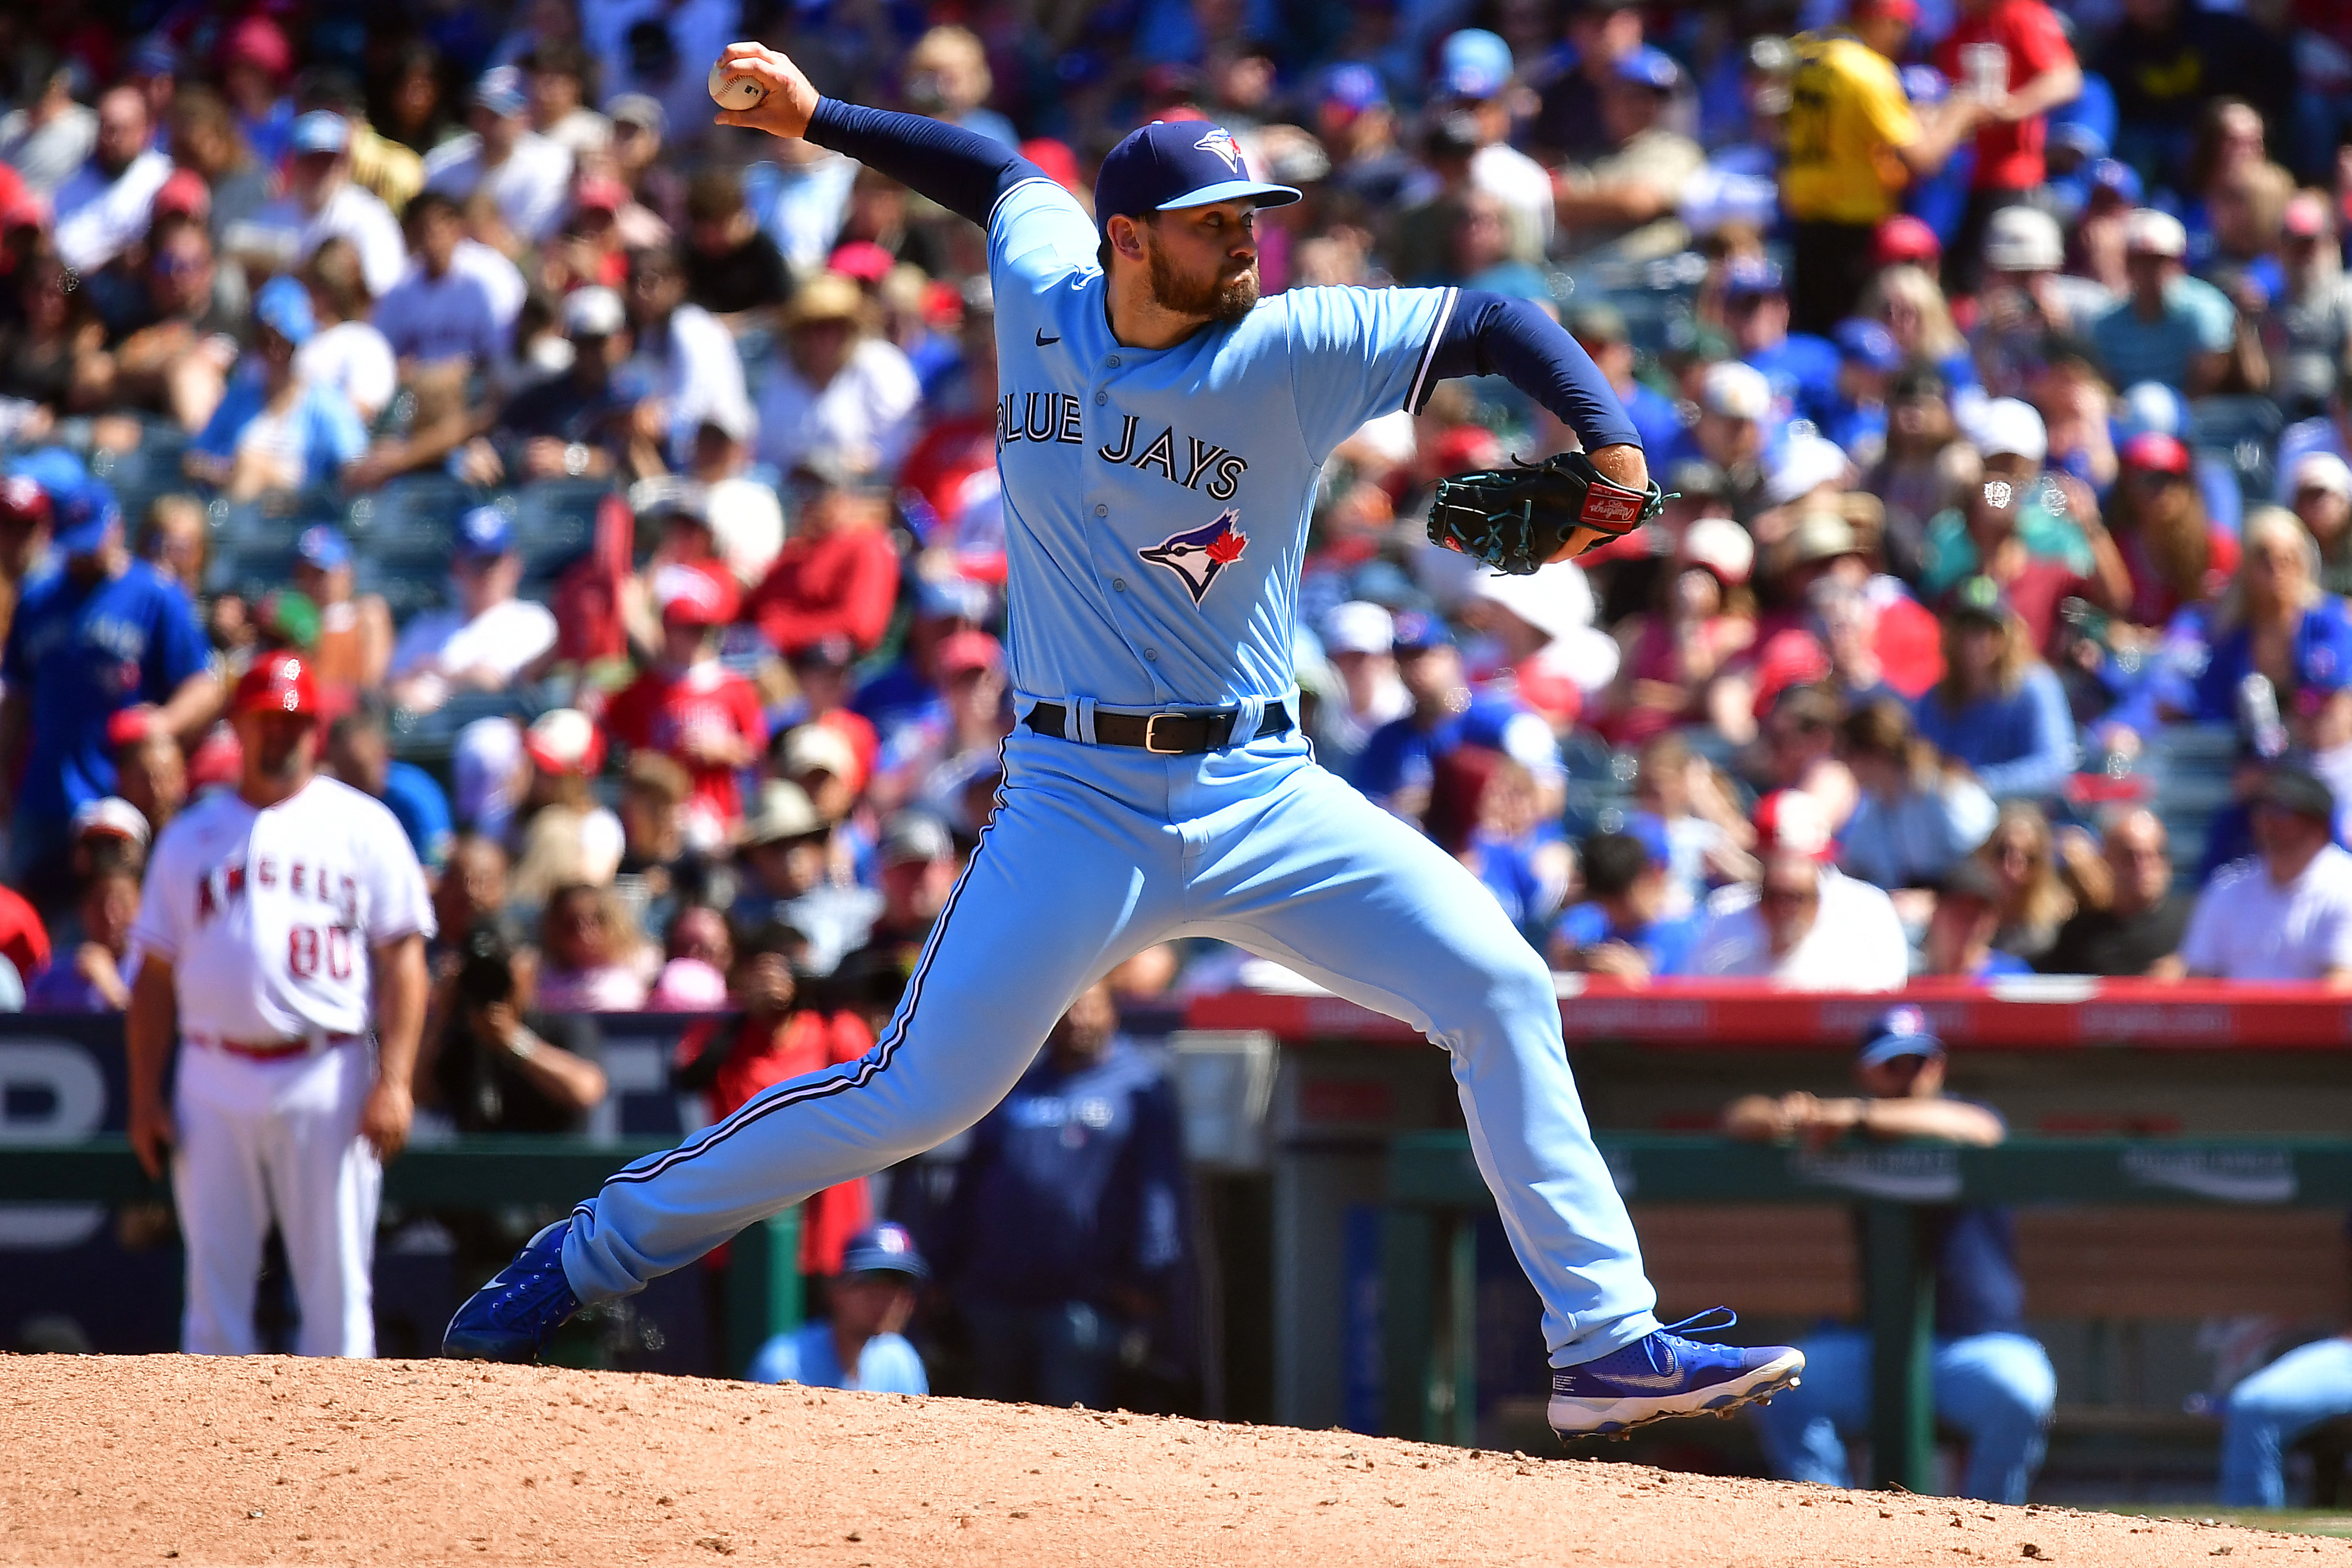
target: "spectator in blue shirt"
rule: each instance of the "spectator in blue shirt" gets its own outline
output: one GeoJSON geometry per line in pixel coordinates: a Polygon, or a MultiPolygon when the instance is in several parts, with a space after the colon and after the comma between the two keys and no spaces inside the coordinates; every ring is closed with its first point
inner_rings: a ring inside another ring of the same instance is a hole
{"type": "Polygon", "coordinates": [[[381,698],[367,695],[352,711],[335,718],[329,730],[329,762],[336,779],[379,800],[394,813],[425,869],[437,873],[447,860],[455,827],[447,797],[429,772],[413,764],[390,757],[386,712],[381,698]]]}
{"type": "Polygon", "coordinates": [[[1821,426],[1835,400],[1840,366],[1839,350],[1826,339],[1789,330],[1790,305],[1780,267],[1767,259],[1749,257],[1733,261],[1726,270],[1723,287],[1724,306],[1738,359],[1764,374],[1774,393],[1774,422],[1802,416],[1821,426]]]}
{"type": "Polygon", "coordinates": [[[6,690],[0,701],[0,817],[10,827],[12,884],[40,904],[54,904],[71,894],[65,866],[68,825],[78,807],[114,792],[116,768],[109,737],[110,719],[124,709],[152,706],[161,726],[184,743],[201,734],[215,715],[219,695],[206,641],[184,590],[127,550],[119,507],[110,488],[96,479],[52,475],[51,503],[58,568],[27,585],[10,626],[0,666],[6,690]]]}
{"type": "Polygon", "coordinates": [[[1942,614],[1945,678],[1919,697],[1916,715],[1920,734],[1946,757],[1966,765],[1995,800],[2054,796],[2076,763],[2077,748],[2069,706],[2060,682],[2034,650],[2030,632],[1996,582],[1978,576],[1958,586],[1942,614]]]}
{"type": "Polygon", "coordinates": [[[1547,951],[1555,970],[1606,975],[1639,984],[1657,976],[1685,974],[1700,918],[1695,914],[1671,919],[1664,915],[1671,890],[1671,850],[1664,823],[1645,812],[1629,817],[1624,831],[1594,834],[1584,842],[1581,860],[1586,900],[1566,909],[1553,927],[1547,951]]]}
{"type": "MultiPolygon", "coordinates": [[[[1932,1394],[1937,1418],[1967,1435],[1968,1462],[1960,1490],[1969,1498],[2023,1503],[2042,1458],[2055,1390],[2054,1374],[2043,1347],[2023,1333],[2024,1291],[2017,1265],[2013,1221],[2004,1208],[1964,1207],[1920,1209],[1936,1280],[1932,1394]]],[[[1731,1136],[1758,1141],[1801,1141],[1811,1147],[1845,1138],[1894,1142],[1926,1139],[1969,1146],[1994,1146],[2006,1140],[2005,1122],[1992,1108],[1945,1095],[1946,1051],[1916,1007],[1896,1007],[1872,1023],[1853,1068],[1860,1097],[1824,1099],[1807,1093],[1748,1096],[1726,1109],[1725,1128],[1731,1136]]],[[[1834,1326],[1806,1340],[1807,1372],[1801,1388],[1759,1410],[1757,1426],[1773,1472],[1783,1479],[1848,1487],[1844,1437],[1868,1425],[1872,1341],[1865,1330],[1834,1326]]]]}
{"type": "Polygon", "coordinates": [[[1835,384],[1822,427],[1822,434],[1843,449],[1856,465],[1868,469],[1884,455],[1887,425],[1887,402],[1894,377],[1904,368],[1905,356],[1890,331],[1876,320],[1856,316],[1840,323],[1832,335],[1840,357],[1835,384]]]}
{"type": "Polygon", "coordinates": [[[921,1356],[901,1333],[914,1310],[919,1286],[929,1278],[929,1270],[905,1228],[887,1221],[860,1232],[846,1243],[841,1273],[829,1281],[825,1293],[827,1315],[771,1338],[761,1347],[745,1376],[751,1382],[926,1396],[930,1391],[921,1356]]]}
{"type": "Polygon", "coordinates": [[[2187,607],[2173,620],[2144,685],[2113,713],[2109,722],[2118,728],[2147,735],[2166,718],[2181,717],[2202,723],[2235,723],[2240,717],[2241,687],[2258,673],[2270,681],[2279,710],[2293,715],[2308,693],[2314,702],[2344,687],[2352,666],[2352,618],[2343,600],[2323,591],[2317,545],[2293,513],[2265,505],[2250,511],[2244,523],[2243,549],[2236,576],[2215,601],[2187,607]],[[2258,663],[2257,645],[2275,647],[2285,655],[2284,662],[2258,663]]]}
{"type": "Polygon", "coordinates": [[[2228,374],[2231,350],[2237,338],[2236,312],[2226,297],[2208,284],[2186,275],[2187,232],[2177,217],[2144,207],[2126,219],[2126,236],[2129,294],[2091,325],[2091,337],[2114,386],[2150,381],[2176,387],[2193,399],[2217,390],[2228,374]]]}
{"type": "Polygon", "coordinates": [[[352,402],[336,388],[309,383],[295,368],[295,354],[317,330],[310,295],[298,280],[281,276],[265,284],[253,298],[256,345],[234,373],[210,421],[190,446],[184,461],[190,476],[217,486],[233,500],[246,500],[268,491],[297,490],[331,482],[366,449],[366,433],[352,402]]]}
{"type": "Polygon", "coordinates": [[[1850,712],[1841,726],[1841,757],[1854,776],[1858,802],[1839,834],[1841,870],[1892,893],[1937,884],[1988,837],[1995,824],[1998,809],[1985,789],[1961,769],[1948,767],[1935,747],[1919,737],[1911,711],[1899,696],[1889,695],[1862,704],[1850,712]]]}
{"type": "Polygon", "coordinates": [[[1437,762],[1460,746],[1475,744],[1505,754],[1527,768],[1550,800],[1562,774],[1558,744],[1547,722],[1514,698],[1496,691],[1473,692],[1466,681],[1461,653],[1443,622],[1424,612],[1409,611],[1394,617],[1394,650],[1400,676],[1415,703],[1412,712],[1375,730],[1357,761],[1354,782],[1363,793],[1393,813],[1420,823],[1430,803],[1437,762]]]}
{"type": "Polygon", "coordinates": [[[1103,1408],[1122,1340],[1133,1330],[1151,1333],[1166,1323],[1186,1253],[1181,1132],[1173,1089],[1159,1066],[1118,1034],[1118,1017],[1108,988],[1099,983],[1078,997],[1050,1035],[1042,1054],[1002,1103],[973,1129],[945,1230],[954,1252],[942,1265],[970,1329],[978,1392],[984,1397],[1103,1408]]]}

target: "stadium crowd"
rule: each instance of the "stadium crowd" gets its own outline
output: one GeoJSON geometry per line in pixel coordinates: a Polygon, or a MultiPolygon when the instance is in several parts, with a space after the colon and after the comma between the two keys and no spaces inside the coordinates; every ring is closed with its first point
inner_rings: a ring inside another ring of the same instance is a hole
{"type": "MultiPolygon", "coordinates": [[[[1051,435],[1059,412],[1000,392],[983,247],[962,221],[835,153],[711,126],[704,68],[739,36],[785,47],[830,94],[928,113],[1017,145],[1084,203],[1100,154],[1147,119],[1211,120],[1305,200],[1260,219],[1263,286],[1475,286],[1549,307],[1620,390],[1669,500],[1663,518],[1577,563],[1506,578],[1427,545],[1420,521],[1442,476],[1561,448],[1567,433],[1501,380],[1457,382],[1358,431],[1327,467],[1303,550],[1297,676],[1320,759],[1468,863],[1557,967],[1640,984],[1728,976],[1852,991],[2038,973],[2352,981],[2352,29],[2341,7],[2179,0],[1755,0],[1736,8],[1599,0],[1129,0],[1099,5],[517,0],[511,6],[134,5],[139,28],[68,2],[0,16],[0,791],[13,892],[0,897],[0,1007],[119,1011],[146,846],[192,795],[236,777],[222,694],[258,653],[301,651],[328,692],[332,771],[391,806],[436,882],[436,988],[419,1098],[459,1129],[573,1127],[607,1092],[583,1015],[710,1013],[681,1046],[679,1077],[719,1115],[773,1081],[868,1050],[989,814],[1017,703],[1007,684],[1001,444],[1051,435]]],[[[1271,964],[1203,940],[1142,954],[1083,1006],[975,1147],[1003,1176],[964,1184],[998,1234],[1037,1224],[1092,1129],[1133,1212],[1061,1262],[1061,1295],[985,1256],[948,1259],[990,1330],[992,1386],[1094,1397],[1105,1332],[1080,1309],[1164,1285],[1167,1085],[1116,1031],[1116,1005],[1286,980],[1271,964]]],[[[848,1191],[813,1210],[811,1266],[921,1280],[929,1264],[848,1191]]],[[[847,1339],[773,1349],[777,1366],[857,1359],[847,1339]]],[[[905,1303],[879,1284],[854,1311],[879,1334],[905,1303]]]]}

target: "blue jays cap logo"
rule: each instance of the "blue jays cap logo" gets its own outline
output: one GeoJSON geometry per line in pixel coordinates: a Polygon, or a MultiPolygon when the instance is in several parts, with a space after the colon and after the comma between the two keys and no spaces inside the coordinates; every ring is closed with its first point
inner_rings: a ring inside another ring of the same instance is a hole
{"type": "Polygon", "coordinates": [[[1171,570],[1182,581],[1197,608],[1223,568],[1243,558],[1249,540],[1237,526],[1238,508],[1226,508],[1209,525],[1169,537],[1159,545],[1138,551],[1139,558],[1171,570]]]}
{"type": "Polygon", "coordinates": [[[1228,131],[1223,128],[1213,126],[1192,145],[1197,149],[1213,153],[1224,161],[1238,176],[1245,172],[1243,155],[1228,131]]]}

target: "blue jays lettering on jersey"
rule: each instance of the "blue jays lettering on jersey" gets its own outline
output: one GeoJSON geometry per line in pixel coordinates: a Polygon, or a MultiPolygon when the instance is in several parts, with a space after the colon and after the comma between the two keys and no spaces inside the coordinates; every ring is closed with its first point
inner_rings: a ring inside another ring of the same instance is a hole
{"type": "Polygon", "coordinates": [[[1452,290],[1303,288],[1267,298],[1239,322],[1212,325],[1168,350],[1120,345],[1108,327],[1095,225],[1065,190],[1033,179],[998,200],[989,225],[998,319],[1001,393],[997,419],[1006,517],[1011,669],[1017,692],[1047,701],[1087,696],[1108,706],[1217,706],[1284,697],[1293,686],[1291,639],[1297,580],[1317,476],[1331,449],[1370,417],[1403,406],[1426,377],[1437,335],[1455,298],[1452,290]]]}
{"type": "Polygon", "coordinates": [[[110,716],[126,706],[165,703],[184,681],[206,669],[210,651],[184,590],[144,562],[134,561],[119,576],[85,584],[60,570],[33,582],[17,608],[0,667],[9,689],[29,699],[31,743],[16,807],[28,819],[60,822],[85,802],[112,793],[117,773],[105,737],[110,716]]]}

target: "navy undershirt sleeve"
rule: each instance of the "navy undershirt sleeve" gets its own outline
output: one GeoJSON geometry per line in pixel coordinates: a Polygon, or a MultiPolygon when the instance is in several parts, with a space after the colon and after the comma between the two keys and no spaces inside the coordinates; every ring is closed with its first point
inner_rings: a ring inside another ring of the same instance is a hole
{"type": "Polygon", "coordinates": [[[1423,406],[1437,380],[1498,373],[1563,421],[1589,453],[1611,445],[1643,446],[1641,438],[1602,372],[1575,339],[1533,302],[1479,290],[1462,289],[1441,324],[1421,402],[1423,406]]]}
{"type": "Polygon", "coordinates": [[[998,141],[927,117],[867,108],[822,97],[811,118],[805,139],[881,172],[985,228],[997,200],[1013,186],[1033,178],[1045,178],[1043,170],[998,141]]]}

